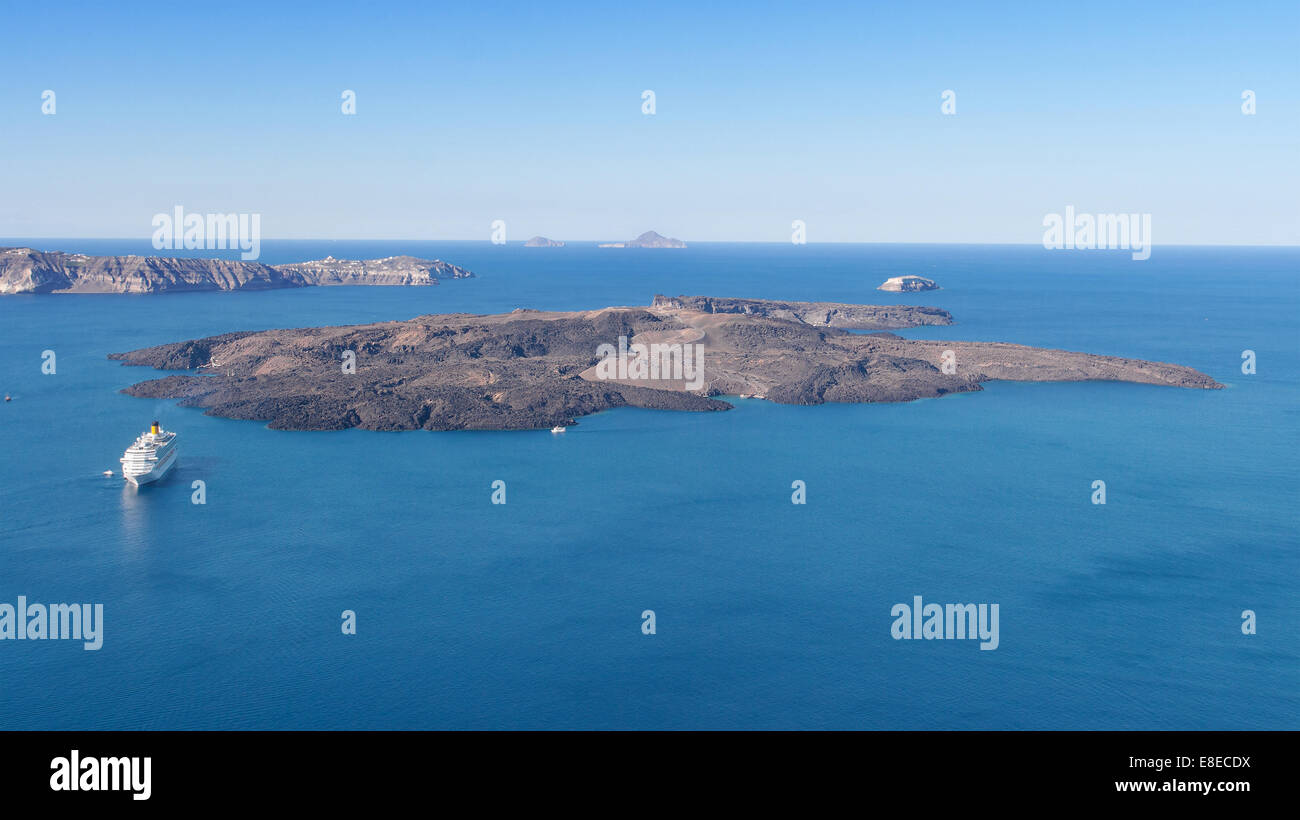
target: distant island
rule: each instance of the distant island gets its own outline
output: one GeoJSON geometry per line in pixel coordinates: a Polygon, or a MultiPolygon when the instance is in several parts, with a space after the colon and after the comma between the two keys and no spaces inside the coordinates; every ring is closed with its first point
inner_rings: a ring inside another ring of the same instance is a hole
{"type": "Polygon", "coordinates": [[[605,243],[597,246],[603,248],[687,248],[686,243],[678,239],[665,237],[654,231],[647,231],[635,239],[623,242],[605,243]]]}
{"type": "Polygon", "coordinates": [[[650,307],[619,307],[569,312],[516,311],[493,315],[446,314],[364,325],[230,333],[110,355],[129,365],[195,371],[137,383],[123,391],[137,397],[175,399],[221,417],[268,421],[274,429],[331,430],[359,427],[372,430],[545,429],[606,409],[628,406],[693,411],[720,411],[733,406],[717,396],[738,395],[788,404],[897,402],[980,390],[985,381],[1120,381],[1203,389],[1223,387],[1211,377],[1185,366],[1000,343],[907,339],[893,333],[860,331],[951,323],[951,317],[939,308],[769,301],[753,299],[660,296],[650,307]],[[672,369],[672,350],[696,363],[672,369]],[[352,352],[355,370],[345,373],[339,364],[352,352]],[[615,349],[622,364],[611,366],[615,349]]]}
{"type": "Polygon", "coordinates": [[[651,307],[698,311],[709,313],[739,314],[787,320],[819,327],[832,327],[863,330],[880,330],[933,325],[952,325],[952,316],[948,311],[933,307],[915,306],[881,306],[815,302],[788,302],[769,300],[691,296],[669,297],[655,294],[651,307]]]}
{"type": "Polygon", "coordinates": [[[274,268],[284,274],[295,274],[304,278],[308,284],[321,286],[338,285],[416,286],[425,285],[437,285],[439,280],[473,278],[474,273],[441,260],[429,260],[407,255],[399,255],[375,260],[343,260],[329,256],[322,260],[278,265],[274,268]]]}
{"type": "Polygon", "coordinates": [[[156,293],[160,292],[258,290],[338,285],[437,285],[439,280],[471,278],[475,274],[450,263],[407,256],[397,256],[371,260],[342,260],[329,256],[322,260],[271,266],[255,262],[213,259],[140,256],[97,256],[20,248],[0,248],[0,294],[37,293],[156,293]]]}
{"type": "Polygon", "coordinates": [[[535,236],[524,242],[524,247],[564,247],[565,243],[562,241],[552,240],[542,236],[535,236]]]}
{"type": "Polygon", "coordinates": [[[883,291],[902,292],[912,292],[936,290],[941,288],[931,279],[913,275],[906,275],[889,278],[876,289],[883,291]]]}

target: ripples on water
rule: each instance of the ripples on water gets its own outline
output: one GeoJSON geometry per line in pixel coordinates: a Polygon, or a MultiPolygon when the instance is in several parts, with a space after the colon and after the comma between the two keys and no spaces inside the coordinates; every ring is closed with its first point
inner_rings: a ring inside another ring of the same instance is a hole
{"type": "MultiPolygon", "coordinates": [[[[1143,264],[1119,254],[988,247],[695,245],[683,252],[502,248],[483,243],[264,243],[263,262],[412,253],[465,265],[481,277],[423,289],[339,288],[236,294],[0,298],[0,389],[16,399],[0,407],[6,459],[0,479],[0,601],[104,602],[105,648],[85,653],[77,642],[0,643],[0,725],[8,727],[1192,727],[1300,727],[1297,525],[1297,252],[1281,249],[1159,249],[1143,264]],[[901,405],[789,407],[749,400],[720,415],[620,410],[583,419],[567,433],[287,433],[115,392],[155,373],[107,361],[106,353],[238,329],[365,322],[439,312],[647,304],[655,292],[936,305],[954,312],[957,326],[906,331],[909,336],[1007,341],[1185,363],[1229,384],[1215,393],[1121,384],[992,384],[983,392],[901,405]],[[919,593],[928,601],[1000,603],[1001,647],[982,653],[972,641],[892,641],[890,607],[919,593]],[[182,433],[182,461],[163,483],[138,493],[100,475],[154,416],[182,433]],[[880,294],[874,285],[905,272],[936,278],[945,290],[919,294],[880,294]],[[1259,635],[1240,634],[1241,610],[1258,612],[1259,635]],[[340,635],[339,614],[357,611],[358,636],[340,635]],[[1259,374],[1239,373],[1241,350],[1257,351],[1259,374]],[[58,375],[40,375],[42,350],[57,351],[58,375]],[[789,504],[792,480],[807,482],[808,505],[789,504]],[[1088,502],[1095,478],[1108,482],[1107,506],[1088,502]],[[493,480],[508,482],[508,504],[489,504],[493,480]],[[657,635],[640,634],[642,610],[656,610],[657,635]],[[207,483],[207,504],[189,503],[195,479],[207,483]]],[[[91,240],[58,244],[64,251],[149,253],[147,246],[91,240]]]]}

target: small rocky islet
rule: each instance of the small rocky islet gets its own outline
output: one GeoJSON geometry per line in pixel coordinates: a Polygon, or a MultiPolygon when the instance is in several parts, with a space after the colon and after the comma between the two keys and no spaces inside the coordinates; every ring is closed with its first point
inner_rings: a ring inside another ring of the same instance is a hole
{"type": "Polygon", "coordinates": [[[599,248],[675,248],[682,249],[687,247],[686,243],[679,239],[663,236],[654,231],[648,231],[631,240],[598,244],[599,248]]]}
{"type": "Polygon", "coordinates": [[[918,292],[941,289],[934,280],[915,275],[905,275],[889,278],[876,289],[889,292],[918,292]]]}

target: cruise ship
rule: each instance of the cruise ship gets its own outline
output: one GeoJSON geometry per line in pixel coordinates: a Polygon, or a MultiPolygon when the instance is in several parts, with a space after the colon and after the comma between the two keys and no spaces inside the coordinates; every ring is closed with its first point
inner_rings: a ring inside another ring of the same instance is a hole
{"type": "Polygon", "coordinates": [[[162,430],[158,421],[154,420],[148,432],[141,434],[125,452],[121,460],[123,477],[137,487],[160,479],[176,464],[178,457],[178,438],[175,432],[162,430]]]}

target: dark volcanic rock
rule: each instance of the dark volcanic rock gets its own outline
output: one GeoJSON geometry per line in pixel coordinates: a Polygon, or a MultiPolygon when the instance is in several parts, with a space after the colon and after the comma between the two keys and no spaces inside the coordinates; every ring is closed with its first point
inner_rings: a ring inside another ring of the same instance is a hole
{"type": "Polygon", "coordinates": [[[656,294],[651,306],[668,308],[696,310],[709,313],[729,313],[785,319],[818,326],[871,330],[929,325],[952,325],[950,312],[935,307],[858,305],[820,302],[787,302],[767,300],[689,296],[669,297],[656,294]]]}
{"type": "MultiPolygon", "coordinates": [[[[154,367],[158,369],[193,369],[212,364],[212,348],[251,335],[253,332],[234,332],[204,339],[160,345],[141,351],[142,355],[133,358],[128,364],[154,367]]],[[[110,359],[127,359],[129,354],[117,353],[108,355],[110,359]]]]}
{"type": "Polygon", "coordinates": [[[745,393],[788,404],[902,401],[977,390],[987,380],[1053,381],[1110,380],[1211,389],[1222,386],[1196,370],[1176,365],[994,343],[912,340],[887,333],[857,334],[823,322],[926,324],[935,314],[881,313],[871,306],[681,297],[674,300],[657,297],[653,306],[555,314],[524,310],[489,316],[450,314],[368,325],[234,333],[113,355],[129,364],[200,371],[205,375],[174,375],[134,385],[124,392],[147,398],[173,398],[223,417],[266,420],[275,428],[325,430],[359,427],[378,430],[530,429],[570,423],[578,417],[618,406],[713,412],[731,407],[712,396],[745,393]],[[627,369],[622,378],[603,369],[600,345],[618,346],[621,336],[634,356],[641,346],[651,360],[665,351],[690,349],[701,370],[672,372],[670,355],[653,379],[627,369]],[[349,350],[355,355],[355,372],[344,373],[341,364],[349,350]],[[952,351],[955,372],[943,373],[944,356],[952,351]]]}

